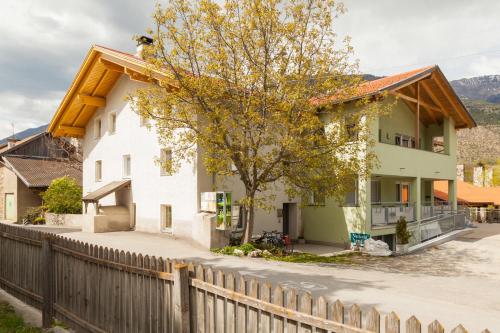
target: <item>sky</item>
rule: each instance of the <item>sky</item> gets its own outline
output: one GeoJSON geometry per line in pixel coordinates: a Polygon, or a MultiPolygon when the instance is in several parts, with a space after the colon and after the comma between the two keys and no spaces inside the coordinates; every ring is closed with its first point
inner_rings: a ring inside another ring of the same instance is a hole
{"type": "MultiPolygon", "coordinates": [[[[12,134],[12,123],[16,132],[48,123],[73,79],[92,44],[99,44],[134,53],[136,47],[132,36],[142,34],[151,24],[151,15],[156,1],[148,0],[3,0],[0,15],[0,139],[12,134]]],[[[336,27],[339,37],[350,36],[362,72],[378,75],[387,75],[433,64],[438,64],[449,80],[484,75],[500,74],[500,18],[500,1],[492,0],[344,0],[348,12],[337,20],[336,27]]]]}

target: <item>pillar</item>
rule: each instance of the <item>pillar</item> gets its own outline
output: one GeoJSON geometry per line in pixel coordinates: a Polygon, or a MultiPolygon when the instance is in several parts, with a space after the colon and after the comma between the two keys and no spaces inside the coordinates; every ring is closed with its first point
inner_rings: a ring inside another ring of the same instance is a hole
{"type": "Polygon", "coordinates": [[[448,180],[448,200],[452,210],[455,211],[457,211],[457,184],[456,180],[448,180]]]}
{"type": "Polygon", "coordinates": [[[421,186],[422,180],[421,182],[421,177],[416,177],[412,183],[412,197],[409,199],[412,199],[414,203],[414,212],[415,220],[418,221],[421,219],[421,206],[422,202],[421,197],[421,186]]]}

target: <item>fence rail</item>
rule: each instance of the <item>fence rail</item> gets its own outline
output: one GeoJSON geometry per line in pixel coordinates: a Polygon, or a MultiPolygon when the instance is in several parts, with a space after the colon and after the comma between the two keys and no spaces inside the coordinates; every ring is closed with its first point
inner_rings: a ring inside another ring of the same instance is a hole
{"type": "MultiPolygon", "coordinates": [[[[330,303],[323,297],[314,298],[308,293],[300,293],[296,290],[259,282],[197,264],[147,256],[107,248],[0,223],[0,286],[24,301],[42,310],[44,326],[48,328],[54,318],[61,320],[78,332],[200,332],[319,332],[366,333],[371,332],[400,333],[401,320],[394,312],[382,316],[374,307],[364,314],[356,303],[346,309],[340,301],[330,303]]],[[[405,321],[406,333],[444,333],[444,328],[436,321],[423,328],[418,319],[413,316],[405,321]]],[[[455,333],[468,332],[460,325],[450,332],[455,333]]]]}

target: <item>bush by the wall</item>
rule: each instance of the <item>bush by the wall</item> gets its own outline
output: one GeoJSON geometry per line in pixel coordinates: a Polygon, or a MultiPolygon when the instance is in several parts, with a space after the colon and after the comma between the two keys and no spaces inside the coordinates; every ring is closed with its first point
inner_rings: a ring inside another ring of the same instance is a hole
{"type": "Polygon", "coordinates": [[[75,179],[66,176],[53,180],[48,189],[43,193],[42,197],[49,212],[59,214],[80,214],[82,211],[82,189],[78,184],[75,179]]]}

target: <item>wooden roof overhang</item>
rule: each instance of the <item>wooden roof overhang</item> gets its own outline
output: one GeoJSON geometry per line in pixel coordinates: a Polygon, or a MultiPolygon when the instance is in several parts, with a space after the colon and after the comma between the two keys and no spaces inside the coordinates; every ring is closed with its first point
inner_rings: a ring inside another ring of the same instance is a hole
{"type": "Polygon", "coordinates": [[[144,82],[154,82],[167,77],[164,73],[157,72],[153,72],[152,79],[146,73],[148,72],[147,63],[140,58],[124,53],[104,47],[95,45],[89,51],[81,67],[62,101],[49,125],[48,130],[53,136],[83,137],[85,134],[85,126],[97,109],[106,105],[106,97],[117,81],[123,74],[128,76],[132,80],[144,82]]]}
{"type": "Polygon", "coordinates": [[[456,129],[465,128],[470,128],[478,126],[475,121],[465,106],[455,92],[439,67],[436,65],[417,70],[371,81],[360,87],[361,93],[351,98],[339,100],[333,100],[332,104],[349,103],[364,98],[371,98],[375,99],[384,93],[387,93],[400,99],[414,112],[418,114],[418,119],[426,126],[433,123],[442,124],[444,117],[453,118],[456,129]]]}
{"type": "Polygon", "coordinates": [[[441,124],[446,117],[453,119],[457,129],[464,128],[470,128],[478,126],[475,121],[465,106],[457,95],[444,75],[441,71],[438,66],[434,66],[429,69],[416,76],[398,83],[393,86],[386,89],[391,94],[401,99],[411,110],[419,115],[420,121],[427,126],[433,123],[441,124]]]}

